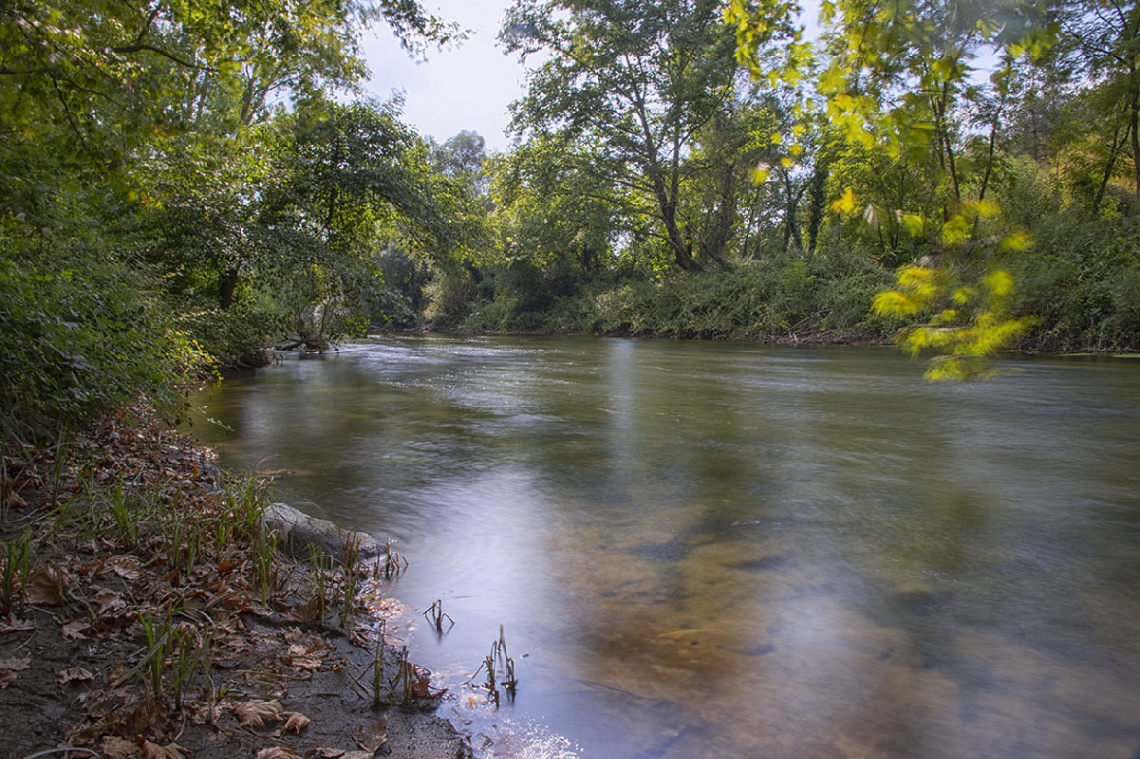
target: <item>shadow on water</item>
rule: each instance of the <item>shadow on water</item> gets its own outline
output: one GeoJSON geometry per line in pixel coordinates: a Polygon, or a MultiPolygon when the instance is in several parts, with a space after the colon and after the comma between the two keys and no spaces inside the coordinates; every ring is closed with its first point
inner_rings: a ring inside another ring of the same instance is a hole
{"type": "Polygon", "coordinates": [[[890,351],[866,349],[787,350],[740,344],[577,339],[428,338],[366,340],[322,361],[287,361],[199,399],[226,426],[203,430],[228,462],[262,463],[291,472],[277,482],[282,497],[398,544],[412,564],[393,592],[418,610],[440,598],[457,625],[444,636],[411,633],[418,657],[456,690],[455,720],[487,738],[486,755],[620,759],[694,757],[1012,757],[1133,756],[1140,745],[1140,407],[1140,364],[1043,361],[1009,364],[1015,371],[992,382],[952,387],[925,384],[919,367],[890,351]],[[473,710],[457,695],[503,624],[520,670],[518,699],[497,713],[473,710]]]}

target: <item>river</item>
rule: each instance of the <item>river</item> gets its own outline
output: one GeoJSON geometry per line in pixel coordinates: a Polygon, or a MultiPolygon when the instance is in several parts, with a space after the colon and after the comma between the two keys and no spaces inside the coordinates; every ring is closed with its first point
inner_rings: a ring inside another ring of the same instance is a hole
{"type": "Polygon", "coordinates": [[[288,471],[275,482],[279,499],[394,543],[410,564],[391,592],[418,612],[439,599],[456,625],[439,636],[421,619],[408,634],[413,653],[453,694],[441,711],[470,733],[483,756],[603,759],[912,757],[926,759],[1133,757],[1140,748],[1140,362],[1045,359],[1005,362],[997,379],[965,385],[928,384],[922,366],[887,348],[766,348],[754,344],[577,338],[383,337],[353,343],[322,359],[289,358],[250,377],[227,381],[195,399],[218,425],[198,421],[194,431],[219,449],[224,462],[288,471]],[[464,685],[498,638],[501,624],[518,672],[518,695],[495,710],[464,685]]]}

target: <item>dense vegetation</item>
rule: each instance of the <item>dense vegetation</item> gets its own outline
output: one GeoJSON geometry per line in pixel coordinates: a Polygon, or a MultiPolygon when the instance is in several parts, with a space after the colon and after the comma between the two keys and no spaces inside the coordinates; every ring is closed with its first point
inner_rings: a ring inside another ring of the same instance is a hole
{"type": "Polygon", "coordinates": [[[533,330],[799,340],[887,337],[909,323],[908,346],[973,357],[1016,335],[1027,348],[1112,351],[1140,349],[1140,5],[1133,0],[980,0],[824,1],[818,39],[805,39],[796,3],[785,0],[516,0],[499,37],[508,53],[537,60],[526,95],[513,106],[514,148],[489,156],[479,135],[467,131],[435,145],[400,122],[400,103],[351,99],[364,75],[356,37],[367,24],[386,23],[414,51],[463,36],[412,0],[142,0],[15,0],[0,9],[0,407],[6,443],[51,438],[140,393],[174,404],[180,376],[254,363],[267,345],[319,348],[375,326],[479,330],[533,330]]]}

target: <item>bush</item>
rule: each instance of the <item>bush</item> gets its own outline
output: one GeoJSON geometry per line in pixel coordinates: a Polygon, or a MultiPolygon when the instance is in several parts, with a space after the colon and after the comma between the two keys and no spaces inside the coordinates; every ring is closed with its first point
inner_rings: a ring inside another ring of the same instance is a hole
{"type": "MultiPolygon", "coordinates": [[[[624,334],[706,338],[785,339],[815,332],[888,334],[892,326],[870,312],[873,296],[891,281],[891,276],[867,256],[849,251],[842,254],[823,252],[810,259],[780,257],[761,261],[744,261],[724,270],[699,273],[668,272],[655,279],[635,275],[595,274],[589,279],[562,266],[542,268],[523,262],[486,269],[478,286],[470,283],[462,293],[476,301],[461,301],[452,289],[451,313],[456,313],[460,303],[472,309],[461,325],[465,330],[482,331],[624,334]]],[[[449,291],[439,285],[440,296],[449,291]]]]}
{"type": "Polygon", "coordinates": [[[671,273],[654,282],[633,282],[597,294],[594,299],[595,329],[600,332],[687,337],[721,337],[763,339],[793,337],[802,333],[829,331],[856,332],[882,332],[886,325],[869,314],[873,295],[889,280],[889,275],[869,260],[850,269],[831,268],[829,258],[820,255],[811,260],[793,259],[744,262],[729,270],[697,274],[671,273]]]}
{"type": "Polygon", "coordinates": [[[1071,211],[1048,218],[1035,229],[1035,248],[1004,262],[1018,282],[1020,294],[1016,309],[1017,315],[1033,315],[1040,320],[1034,336],[1034,347],[1047,350],[1082,350],[1119,351],[1140,349],[1140,219],[1134,216],[1109,220],[1088,218],[1071,211]]]}
{"type": "Polygon", "coordinates": [[[452,270],[440,272],[425,286],[424,293],[428,301],[424,314],[430,328],[444,330],[457,328],[471,312],[476,292],[476,284],[470,272],[463,267],[452,270]]]}
{"type": "Polygon", "coordinates": [[[216,371],[257,368],[270,362],[267,347],[272,344],[273,336],[282,332],[279,316],[257,309],[244,301],[224,311],[212,303],[200,304],[181,302],[175,310],[179,330],[190,336],[207,357],[216,371]]]}
{"type": "Polygon", "coordinates": [[[15,439],[42,441],[53,439],[145,394],[162,410],[172,412],[182,404],[181,383],[204,364],[202,352],[173,323],[152,294],[155,289],[142,270],[122,265],[96,251],[27,238],[15,224],[0,232],[0,400],[5,444],[15,439]]]}

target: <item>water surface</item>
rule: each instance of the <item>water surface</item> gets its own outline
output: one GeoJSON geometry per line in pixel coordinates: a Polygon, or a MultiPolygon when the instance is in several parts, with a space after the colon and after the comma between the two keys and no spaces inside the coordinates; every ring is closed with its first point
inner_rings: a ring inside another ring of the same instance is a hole
{"type": "Polygon", "coordinates": [[[1132,757],[1140,746],[1140,364],[1127,362],[1040,360],[1006,364],[1009,373],[991,382],[956,386],[925,383],[920,366],[887,349],[776,349],[745,344],[597,339],[416,338],[371,339],[319,360],[293,358],[201,396],[207,414],[231,428],[195,425],[226,461],[289,471],[276,482],[281,499],[395,543],[412,565],[393,592],[417,610],[440,598],[457,625],[441,639],[423,625],[411,637],[415,655],[458,693],[504,625],[521,683],[517,699],[495,713],[457,697],[444,708],[492,756],[577,756],[589,759],[712,757],[946,757],[1132,757]]]}

